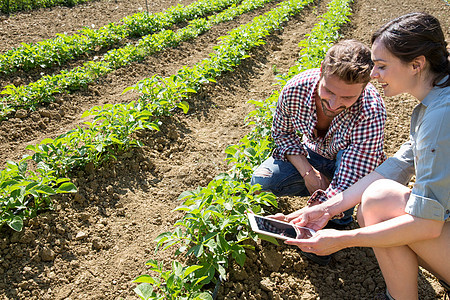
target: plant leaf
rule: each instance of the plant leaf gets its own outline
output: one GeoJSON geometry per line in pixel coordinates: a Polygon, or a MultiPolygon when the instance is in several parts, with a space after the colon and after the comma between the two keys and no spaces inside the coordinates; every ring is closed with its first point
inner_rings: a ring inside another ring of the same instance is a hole
{"type": "Polygon", "coordinates": [[[77,188],[73,183],[69,182],[66,182],[59,186],[56,192],[59,193],[75,193],[77,192],[77,188]]]}
{"type": "Polygon", "coordinates": [[[13,216],[12,218],[7,220],[6,222],[8,226],[14,230],[19,232],[22,230],[23,226],[23,218],[19,216],[13,216]]]}
{"type": "Polygon", "coordinates": [[[154,296],[153,287],[152,285],[145,283],[140,283],[134,290],[134,291],[141,299],[145,300],[149,299],[154,296]]]}
{"type": "Polygon", "coordinates": [[[149,275],[141,275],[137,277],[133,282],[146,283],[151,284],[155,284],[156,282],[156,280],[152,277],[149,275]]]}

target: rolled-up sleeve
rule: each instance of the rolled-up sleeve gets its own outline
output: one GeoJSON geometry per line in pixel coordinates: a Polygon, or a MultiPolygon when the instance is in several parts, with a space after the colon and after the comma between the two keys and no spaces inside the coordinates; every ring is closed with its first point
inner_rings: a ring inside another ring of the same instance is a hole
{"type": "Polygon", "coordinates": [[[415,172],[414,162],[414,158],[411,141],[408,141],[402,145],[400,149],[396,152],[394,156],[389,158],[376,169],[376,172],[388,179],[390,179],[405,185],[410,181],[415,172]]]}
{"type": "Polygon", "coordinates": [[[412,215],[423,218],[444,221],[449,217],[450,183],[450,101],[442,101],[441,103],[427,109],[422,123],[418,124],[416,135],[415,159],[416,171],[416,181],[406,208],[406,212],[412,215]]]}

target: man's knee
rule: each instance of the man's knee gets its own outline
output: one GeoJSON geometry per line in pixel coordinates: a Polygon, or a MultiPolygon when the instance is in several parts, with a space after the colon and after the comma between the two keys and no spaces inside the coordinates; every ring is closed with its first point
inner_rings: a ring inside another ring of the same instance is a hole
{"type": "Polygon", "coordinates": [[[251,184],[254,185],[259,184],[261,185],[263,189],[268,189],[271,184],[272,180],[273,172],[271,169],[264,166],[259,166],[254,172],[251,179],[251,184]]]}
{"type": "Polygon", "coordinates": [[[262,166],[259,166],[255,171],[253,175],[253,177],[257,177],[268,178],[272,177],[273,173],[273,171],[266,167],[262,166]]]}

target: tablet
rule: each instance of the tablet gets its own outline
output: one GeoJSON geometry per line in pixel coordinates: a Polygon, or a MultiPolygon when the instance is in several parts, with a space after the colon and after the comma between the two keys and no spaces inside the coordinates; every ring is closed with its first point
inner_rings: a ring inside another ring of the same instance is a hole
{"type": "Polygon", "coordinates": [[[309,228],[297,226],[293,224],[253,214],[254,213],[247,213],[250,225],[253,231],[261,234],[273,237],[284,240],[291,239],[306,239],[311,237],[316,232],[309,228]]]}

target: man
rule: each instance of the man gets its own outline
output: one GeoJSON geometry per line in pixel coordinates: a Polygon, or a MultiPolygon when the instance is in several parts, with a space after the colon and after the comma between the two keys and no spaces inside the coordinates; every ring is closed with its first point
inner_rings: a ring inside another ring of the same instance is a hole
{"type": "MultiPolygon", "coordinates": [[[[309,196],[308,205],[320,203],[344,190],[377,167],[386,158],[383,149],[383,135],[386,118],[386,113],[383,100],[373,85],[369,83],[372,66],[370,48],[355,40],[345,40],[334,45],[327,52],[320,69],[311,69],[297,75],[288,82],[280,94],[273,120],[272,133],[276,146],[272,155],[254,172],[251,183],[262,185],[262,190],[269,191],[278,196],[309,196]]],[[[353,208],[332,220],[331,227],[343,227],[352,221],[353,208]]],[[[328,256],[323,261],[315,260],[324,265],[330,260],[328,256]]]]}

